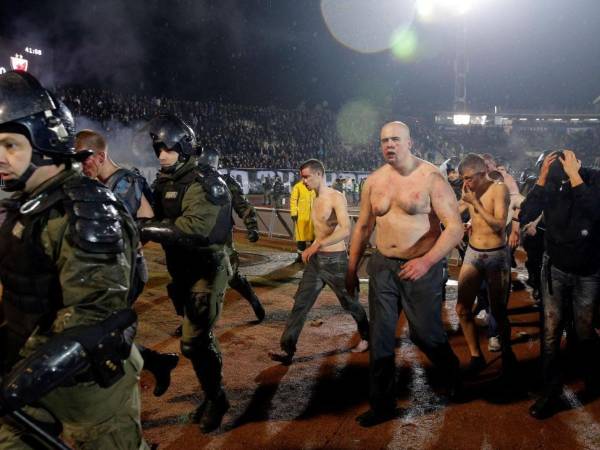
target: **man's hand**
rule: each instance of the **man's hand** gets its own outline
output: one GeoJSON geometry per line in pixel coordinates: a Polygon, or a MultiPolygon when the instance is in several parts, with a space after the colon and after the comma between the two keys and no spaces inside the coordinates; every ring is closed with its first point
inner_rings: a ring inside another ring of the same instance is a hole
{"type": "Polygon", "coordinates": [[[317,253],[320,248],[320,244],[316,239],[307,249],[302,252],[302,260],[304,264],[307,264],[311,257],[316,253],[317,253]]]}
{"type": "Polygon", "coordinates": [[[345,283],[346,285],[346,289],[349,295],[354,296],[357,291],[359,291],[359,282],[358,277],[356,271],[347,270],[345,283]]]}
{"type": "Polygon", "coordinates": [[[545,186],[550,166],[558,157],[557,152],[553,152],[546,156],[543,162],[541,167],[540,172],[537,183],[540,186],[545,186]]]}
{"type": "Polygon", "coordinates": [[[431,267],[431,265],[424,257],[420,257],[411,260],[402,265],[401,269],[398,273],[399,277],[404,280],[415,281],[425,275],[431,267]]]}
{"type": "Polygon", "coordinates": [[[259,240],[260,236],[257,230],[253,229],[248,229],[247,232],[247,238],[249,242],[253,243],[259,240]]]}
{"type": "Polygon", "coordinates": [[[526,225],[525,226],[523,230],[526,235],[532,237],[536,235],[537,231],[537,227],[534,222],[531,222],[526,225]]]}
{"type": "Polygon", "coordinates": [[[461,200],[468,204],[475,205],[475,204],[477,200],[475,193],[469,189],[465,184],[463,187],[461,200]]]}
{"type": "Polygon", "coordinates": [[[559,158],[559,162],[561,163],[566,174],[568,175],[572,185],[582,184],[581,178],[579,174],[579,170],[581,167],[581,163],[576,157],[573,151],[569,150],[563,150],[564,158],[565,159],[559,158]]]}
{"type": "Polygon", "coordinates": [[[518,229],[516,230],[511,232],[508,239],[508,244],[511,249],[514,249],[518,246],[519,242],[519,233],[518,229]]]}

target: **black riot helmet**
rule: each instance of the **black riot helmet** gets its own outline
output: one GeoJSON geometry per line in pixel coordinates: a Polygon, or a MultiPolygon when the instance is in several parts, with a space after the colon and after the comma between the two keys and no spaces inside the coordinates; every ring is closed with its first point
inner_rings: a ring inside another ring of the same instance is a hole
{"type": "Polygon", "coordinates": [[[69,167],[71,160],[82,160],[89,156],[88,152],[77,153],[74,148],[75,126],[73,116],[67,107],[50,92],[43,87],[36,78],[27,72],[19,71],[11,71],[0,75],[0,132],[19,133],[27,137],[32,147],[32,157],[29,166],[24,173],[17,179],[6,182],[3,189],[7,191],[21,190],[37,167],[47,165],[57,165],[65,162],[69,167]]]}
{"type": "Polygon", "coordinates": [[[200,167],[204,166],[208,166],[217,171],[219,167],[220,153],[218,150],[211,148],[204,148],[198,158],[197,162],[200,167]]]}
{"type": "Polygon", "coordinates": [[[171,114],[161,114],[150,121],[148,125],[149,133],[152,140],[152,144],[157,157],[160,155],[161,149],[166,148],[169,150],[176,151],[179,155],[179,160],[187,160],[191,156],[195,154],[196,140],[195,134],[191,127],[179,118],[171,114]]]}

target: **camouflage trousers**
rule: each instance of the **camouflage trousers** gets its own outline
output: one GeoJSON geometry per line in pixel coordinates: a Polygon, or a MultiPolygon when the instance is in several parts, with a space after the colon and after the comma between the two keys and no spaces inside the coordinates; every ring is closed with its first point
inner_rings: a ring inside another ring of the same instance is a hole
{"type": "MultiPolygon", "coordinates": [[[[149,449],[143,438],[140,419],[139,374],[142,368],[143,362],[138,350],[133,345],[131,354],[124,364],[125,374],[119,381],[109,388],[102,388],[93,382],[80,383],[69,387],[59,387],[40,400],[40,407],[26,407],[23,411],[47,429],[62,429],[61,437],[70,445],[78,449],[92,450],[117,449],[122,450],[149,449]]],[[[6,418],[0,420],[0,450],[33,449],[46,448],[35,439],[30,431],[6,418]]]]}

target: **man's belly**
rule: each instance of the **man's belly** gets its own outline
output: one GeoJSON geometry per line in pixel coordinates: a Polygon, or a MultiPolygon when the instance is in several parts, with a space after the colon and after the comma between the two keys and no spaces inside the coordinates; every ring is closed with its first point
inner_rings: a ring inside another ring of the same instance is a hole
{"type": "Polygon", "coordinates": [[[469,244],[478,249],[483,249],[481,250],[496,248],[500,247],[506,244],[506,235],[504,229],[500,235],[496,233],[491,232],[485,233],[480,232],[480,233],[473,232],[469,237],[469,244]]]}
{"type": "Polygon", "coordinates": [[[421,256],[428,252],[434,245],[441,232],[439,227],[439,223],[430,223],[430,215],[408,216],[401,214],[397,214],[389,217],[381,217],[377,219],[376,228],[376,245],[379,252],[385,256],[398,258],[409,259],[421,256]]]}

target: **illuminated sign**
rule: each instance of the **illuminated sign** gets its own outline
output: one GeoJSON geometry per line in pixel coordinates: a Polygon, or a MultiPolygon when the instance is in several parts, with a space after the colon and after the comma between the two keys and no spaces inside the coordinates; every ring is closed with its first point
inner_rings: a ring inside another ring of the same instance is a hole
{"type": "Polygon", "coordinates": [[[25,52],[27,53],[41,56],[43,53],[41,49],[33,48],[28,46],[26,47],[25,48],[25,52]]]}
{"type": "Polygon", "coordinates": [[[15,54],[15,56],[11,56],[11,66],[13,70],[16,70],[27,71],[28,67],[28,60],[23,58],[23,56],[19,54],[15,54]]]}

